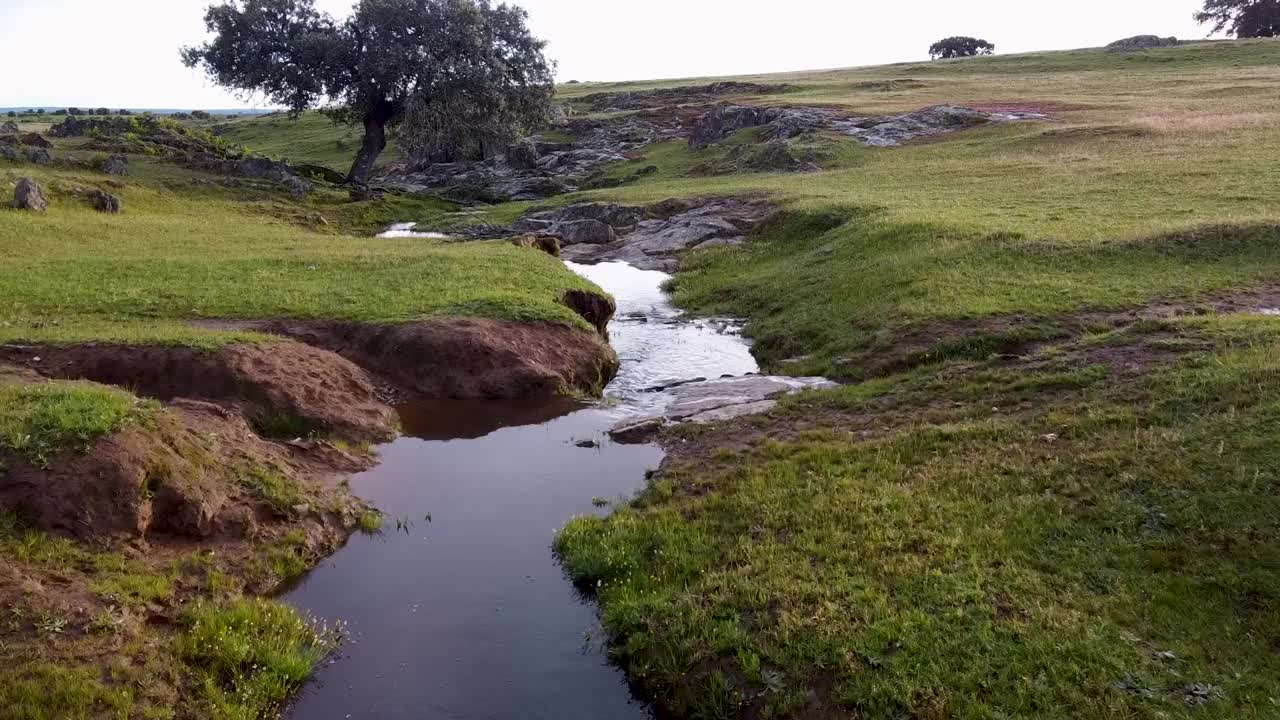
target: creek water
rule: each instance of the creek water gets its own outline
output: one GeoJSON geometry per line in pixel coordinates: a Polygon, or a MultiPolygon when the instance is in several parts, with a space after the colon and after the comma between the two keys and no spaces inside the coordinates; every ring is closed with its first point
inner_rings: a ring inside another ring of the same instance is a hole
{"type": "Polygon", "coordinates": [[[622,673],[607,662],[595,605],[576,591],[557,563],[551,547],[556,531],[575,515],[604,512],[592,500],[625,498],[643,487],[647,470],[657,467],[663,456],[658,447],[612,444],[605,432],[620,420],[665,401],[653,388],[680,380],[747,374],[758,369],[746,343],[725,323],[683,320],[662,291],[663,273],[641,271],[619,262],[590,266],[568,265],[614,295],[619,305],[609,336],[621,359],[621,370],[601,403],[428,401],[400,407],[404,436],[381,448],[381,465],[352,479],[352,490],[381,509],[388,519],[382,536],[354,536],[345,548],[314,570],[283,599],[316,617],[347,622],[351,637],[297,698],[288,715],[293,720],[363,719],[384,720],[485,720],[489,719],[606,720],[650,717],[647,707],[633,698],[622,673]]]}

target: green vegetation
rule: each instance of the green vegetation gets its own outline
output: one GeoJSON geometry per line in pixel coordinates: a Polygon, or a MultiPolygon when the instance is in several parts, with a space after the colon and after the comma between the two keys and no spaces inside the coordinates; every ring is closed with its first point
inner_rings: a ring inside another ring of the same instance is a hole
{"type": "Polygon", "coordinates": [[[316,665],[335,648],[338,637],[335,632],[312,625],[282,604],[261,600],[245,600],[223,607],[198,604],[187,611],[183,619],[185,631],[176,644],[179,658],[203,671],[199,686],[207,704],[206,711],[213,717],[235,720],[256,720],[280,709],[285,701],[308,677],[316,665]]]}
{"type": "Polygon", "coordinates": [[[278,514],[289,517],[298,505],[305,505],[306,498],[293,482],[274,469],[266,467],[255,467],[246,473],[243,479],[244,484],[252,489],[278,514]]]}
{"type": "MultiPolygon", "coordinates": [[[[317,164],[345,174],[361,142],[362,130],[358,125],[339,124],[317,111],[307,111],[294,118],[282,113],[259,116],[246,116],[217,126],[222,137],[233,143],[270,156],[297,164],[317,164]]],[[[382,164],[390,164],[402,160],[397,146],[393,142],[381,156],[382,164]]]]}
{"type": "Polygon", "coordinates": [[[124,390],[88,383],[58,382],[30,385],[0,383],[0,449],[15,452],[36,463],[46,462],[52,453],[66,446],[86,447],[97,437],[116,431],[128,423],[144,419],[157,407],[153,402],[144,402],[124,390]]]}
{"type": "MultiPolygon", "coordinates": [[[[744,247],[691,254],[672,286],[678,303],[695,311],[746,316],[757,354],[773,371],[823,373],[856,382],[842,388],[789,398],[770,414],[719,427],[676,430],[668,464],[639,497],[607,518],[577,518],[560,533],[556,547],[573,579],[598,594],[617,660],[664,709],[686,717],[1039,718],[1271,718],[1280,712],[1280,542],[1275,419],[1280,411],[1280,319],[1260,312],[1278,304],[1279,191],[1265,176],[1280,162],[1280,84],[1266,68],[1280,58],[1280,43],[1202,43],[1133,53],[1077,51],[737,79],[793,84],[792,91],[760,99],[780,103],[831,102],[869,113],[901,112],[939,103],[1041,108],[1054,122],[1006,124],[892,148],[862,148],[839,138],[825,173],[689,177],[693,163],[714,160],[721,147],[692,154],[676,142],[652,147],[630,165],[658,164],[659,172],[627,187],[585,195],[630,201],[763,191],[785,203],[785,211],[744,247]]],[[[572,88],[574,94],[612,90],[599,85],[572,88]]]]}

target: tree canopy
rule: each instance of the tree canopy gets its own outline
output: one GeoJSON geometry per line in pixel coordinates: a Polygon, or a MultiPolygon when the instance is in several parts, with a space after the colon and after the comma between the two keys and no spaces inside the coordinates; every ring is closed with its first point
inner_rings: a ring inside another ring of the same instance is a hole
{"type": "Polygon", "coordinates": [[[401,144],[411,157],[445,162],[488,154],[546,118],[554,88],[553,65],[544,55],[545,43],[531,35],[524,9],[483,0],[359,0],[348,19],[341,22],[315,8],[313,0],[227,0],[206,10],[205,23],[214,38],[200,46],[182,49],[185,64],[204,69],[218,85],[259,94],[296,112],[319,106],[338,121],[363,123],[364,139],[347,180],[364,185],[387,141],[387,129],[399,127],[401,144]]]}
{"type": "Polygon", "coordinates": [[[934,43],[928,50],[932,59],[947,59],[994,54],[995,46],[986,40],[965,36],[953,36],[934,43]]]}
{"type": "Polygon", "coordinates": [[[1206,0],[1202,11],[1196,13],[1195,18],[1200,24],[1212,24],[1214,33],[1225,30],[1230,34],[1240,38],[1274,37],[1280,35],[1280,0],[1206,0]]]}

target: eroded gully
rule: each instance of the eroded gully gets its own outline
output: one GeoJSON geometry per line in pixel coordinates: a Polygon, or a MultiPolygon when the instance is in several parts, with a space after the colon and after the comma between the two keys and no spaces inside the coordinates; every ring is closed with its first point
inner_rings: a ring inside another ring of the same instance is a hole
{"type": "Polygon", "coordinates": [[[381,448],[382,464],[352,480],[353,491],[386,512],[382,536],[354,536],[345,548],[313,571],[283,599],[316,617],[347,621],[351,638],[298,697],[288,716],[294,720],[360,719],[395,720],[531,718],[596,720],[650,717],[647,708],[632,697],[622,673],[607,662],[595,604],[579,595],[556,562],[551,546],[556,530],[575,515],[604,512],[592,500],[625,498],[643,487],[647,470],[657,467],[664,454],[656,446],[613,444],[605,431],[630,416],[644,414],[666,400],[648,389],[678,380],[747,374],[758,369],[744,340],[720,323],[682,320],[660,288],[667,275],[612,262],[586,266],[568,265],[615,296],[619,308],[609,336],[621,359],[621,370],[600,404],[546,403],[421,402],[400,408],[405,436],[381,448]]]}

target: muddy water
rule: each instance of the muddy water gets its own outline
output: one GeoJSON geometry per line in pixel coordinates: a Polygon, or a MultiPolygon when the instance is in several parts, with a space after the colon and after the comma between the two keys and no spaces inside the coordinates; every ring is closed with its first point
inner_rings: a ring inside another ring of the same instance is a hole
{"type": "Polygon", "coordinates": [[[642,488],[646,471],[657,466],[663,455],[657,447],[613,445],[604,432],[624,417],[662,402],[662,394],[646,390],[678,380],[753,372],[757,369],[745,343],[724,323],[681,321],[660,288],[667,276],[615,263],[571,267],[615,295],[620,309],[609,333],[622,361],[621,372],[600,404],[425,402],[400,409],[406,436],[382,448],[382,465],[352,480],[353,490],[385,511],[388,521],[380,537],[357,536],[284,598],[318,617],[348,621],[352,638],[302,693],[288,716],[293,719],[456,720],[505,719],[602,720],[650,717],[645,707],[633,699],[620,671],[607,664],[594,605],[577,595],[550,550],[555,531],[574,515],[599,512],[592,498],[617,499],[642,488]]]}

